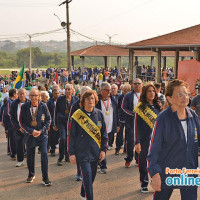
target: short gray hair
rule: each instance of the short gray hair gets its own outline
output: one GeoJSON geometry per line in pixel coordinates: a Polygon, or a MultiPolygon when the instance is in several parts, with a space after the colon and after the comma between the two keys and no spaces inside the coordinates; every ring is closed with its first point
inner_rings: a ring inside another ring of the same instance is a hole
{"type": "Polygon", "coordinates": [[[49,93],[46,91],[41,91],[41,95],[44,94],[45,94],[46,97],[47,95],[48,100],[50,98],[49,93]]]}
{"type": "Polygon", "coordinates": [[[103,88],[110,87],[111,89],[111,85],[107,82],[102,82],[102,84],[100,86],[100,90],[105,89],[103,88]]]}
{"type": "Polygon", "coordinates": [[[80,91],[80,95],[82,95],[85,91],[89,90],[93,90],[88,86],[82,86],[81,90],[80,91]]]}

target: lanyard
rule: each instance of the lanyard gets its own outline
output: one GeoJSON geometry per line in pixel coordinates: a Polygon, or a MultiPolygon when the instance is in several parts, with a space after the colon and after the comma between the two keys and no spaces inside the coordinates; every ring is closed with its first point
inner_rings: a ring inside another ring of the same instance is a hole
{"type": "Polygon", "coordinates": [[[104,101],[103,99],[102,101],[106,110],[107,112],[109,109],[109,97],[107,101],[107,107],[106,105],[104,101]]]}
{"type": "Polygon", "coordinates": [[[137,94],[135,93],[136,96],[139,101],[139,98],[137,94]]]}
{"type": "Polygon", "coordinates": [[[33,107],[32,105],[31,107],[31,111],[32,119],[35,120],[36,120],[36,118],[38,110],[38,104],[35,111],[35,112],[34,114],[33,107]]]}

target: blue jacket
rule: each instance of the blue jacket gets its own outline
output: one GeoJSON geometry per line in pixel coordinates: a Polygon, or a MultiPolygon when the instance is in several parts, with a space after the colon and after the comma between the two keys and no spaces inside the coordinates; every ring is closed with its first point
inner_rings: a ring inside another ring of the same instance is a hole
{"type": "Polygon", "coordinates": [[[49,110],[51,117],[51,126],[55,126],[55,109],[54,98],[50,98],[48,102],[47,101],[47,106],[49,110]]]}
{"type": "MultiPolygon", "coordinates": [[[[117,126],[119,126],[118,112],[117,105],[116,101],[114,100],[112,96],[110,96],[113,108],[113,123],[112,132],[117,133],[117,126]]],[[[101,103],[101,96],[99,96],[99,100],[96,106],[96,108],[99,108],[97,109],[102,110],[101,103]]]]}
{"type": "Polygon", "coordinates": [[[165,168],[168,167],[172,169],[177,169],[175,168],[182,169],[184,166],[188,169],[196,169],[198,166],[198,143],[200,143],[200,130],[199,125],[198,118],[194,111],[187,107],[186,106],[187,118],[187,144],[186,141],[185,136],[182,125],[177,115],[177,112],[173,112],[170,107],[160,113],[155,123],[152,133],[148,156],[147,157],[147,162],[148,166],[147,167],[151,177],[155,175],[156,173],[160,173],[162,184],[161,188],[170,187],[165,185],[165,180],[167,176],[173,176],[170,174],[165,175],[165,168]]]}
{"type": "MultiPolygon", "coordinates": [[[[146,122],[136,113],[135,112],[134,127],[134,142],[136,143],[140,143],[144,144],[149,145],[149,143],[151,136],[152,130],[146,122]]],[[[160,111],[158,108],[153,107],[150,105],[148,105],[148,106],[152,111],[158,115],[160,111]]]]}
{"type": "MultiPolygon", "coordinates": [[[[67,126],[67,124],[69,113],[67,114],[65,113],[66,107],[66,96],[64,95],[59,97],[58,98],[56,103],[55,116],[55,125],[59,126],[58,127],[62,125],[67,126]]],[[[70,101],[69,109],[71,108],[72,104],[76,101],[77,97],[73,96],[72,95],[71,103],[70,101]]]]}
{"type": "Polygon", "coordinates": [[[8,130],[7,123],[7,119],[6,121],[5,116],[6,104],[1,106],[0,117],[0,122],[2,122],[2,126],[6,129],[4,130],[8,130]]]}
{"type": "MultiPolygon", "coordinates": [[[[107,147],[108,137],[105,124],[104,119],[102,112],[98,109],[94,108],[94,109],[89,117],[93,122],[101,127],[100,132],[101,130],[101,148],[100,150],[97,144],[81,126],[72,118],[70,120],[70,124],[68,138],[68,153],[71,155],[75,155],[76,157],[77,162],[81,162],[88,161],[90,162],[99,160],[100,151],[106,151],[107,147]]],[[[82,108],[81,110],[86,113],[82,108]]]]}
{"type": "Polygon", "coordinates": [[[9,98],[5,106],[4,115],[5,125],[4,123],[5,127],[5,130],[13,130],[13,127],[11,121],[11,117],[10,113],[11,105],[13,101],[11,98],[9,98]]]}
{"type": "Polygon", "coordinates": [[[123,110],[126,114],[125,117],[126,115],[126,120],[125,118],[126,123],[126,127],[130,129],[133,129],[134,125],[133,121],[134,122],[135,111],[134,113],[133,111],[134,107],[133,103],[134,97],[134,93],[136,92],[132,91],[128,93],[124,96],[124,98],[122,104],[122,106],[121,106],[123,110]]]}
{"type": "MultiPolygon", "coordinates": [[[[20,102],[20,101],[21,100],[17,99],[13,101],[11,105],[10,113],[11,121],[12,125],[15,130],[19,130],[21,128],[19,123],[17,114],[18,106],[20,102]]],[[[27,102],[30,100],[26,99],[26,103],[27,102]]]]}
{"type": "Polygon", "coordinates": [[[126,114],[122,108],[122,103],[124,98],[124,94],[121,94],[118,98],[118,104],[117,102],[118,110],[118,114],[119,120],[121,123],[125,123],[126,118],[126,114]]]}
{"type": "Polygon", "coordinates": [[[20,118],[20,125],[23,129],[29,136],[29,138],[35,139],[37,139],[32,136],[33,130],[41,131],[41,135],[37,138],[39,139],[43,137],[48,135],[47,129],[48,129],[51,123],[51,117],[48,109],[46,104],[42,102],[39,101],[38,110],[36,119],[37,123],[37,126],[35,127],[31,126],[31,124],[32,118],[30,109],[31,107],[31,102],[26,102],[26,103],[22,105],[21,109],[20,118]]]}

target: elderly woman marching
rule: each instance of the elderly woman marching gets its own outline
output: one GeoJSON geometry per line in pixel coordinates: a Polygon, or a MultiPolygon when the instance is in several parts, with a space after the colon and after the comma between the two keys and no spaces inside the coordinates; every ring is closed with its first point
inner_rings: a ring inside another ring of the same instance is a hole
{"type": "Polygon", "coordinates": [[[140,177],[141,187],[141,192],[143,193],[147,193],[148,191],[148,175],[146,167],[147,167],[146,159],[147,157],[150,138],[153,126],[158,114],[161,110],[161,105],[158,99],[158,97],[155,86],[151,83],[147,83],[143,88],[139,103],[137,105],[134,110],[136,114],[135,115],[134,131],[135,139],[135,149],[139,156],[138,162],[139,166],[140,177]]]}
{"type": "Polygon", "coordinates": [[[81,190],[81,199],[93,200],[93,189],[92,185],[96,175],[98,162],[103,160],[105,158],[105,154],[107,147],[108,138],[105,124],[103,115],[101,111],[95,108],[95,106],[98,101],[97,95],[95,91],[91,90],[84,92],[81,98],[80,104],[82,108],[77,110],[72,116],[70,120],[68,139],[68,151],[70,155],[70,161],[73,165],[77,162],[80,166],[83,180],[81,190]]]}
{"type": "Polygon", "coordinates": [[[159,115],[156,121],[152,132],[151,141],[147,158],[148,164],[148,170],[152,179],[151,185],[155,191],[152,199],[159,200],[168,200],[175,188],[180,189],[182,200],[197,200],[197,186],[199,183],[195,178],[198,174],[186,174],[182,169],[197,169],[198,165],[198,144],[200,137],[199,136],[200,131],[198,118],[194,111],[187,107],[189,100],[188,85],[184,81],[176,79],[170,82],[167,86],[165,94],[168,102],[170,106],[159,115]],[[178,173],[173,173],[173,169],[178,171],[178,173]],[[167,170],[171,169],[172,173],[167,170]],[[192,184],[188,179],[192,180],[192,184]]]}

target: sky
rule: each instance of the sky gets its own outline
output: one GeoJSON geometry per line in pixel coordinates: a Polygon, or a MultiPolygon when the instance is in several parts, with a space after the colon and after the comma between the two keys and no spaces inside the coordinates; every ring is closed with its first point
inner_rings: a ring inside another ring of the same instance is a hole
{"type": "MultiPolygon", "coordinates": [[[[107,35],[111,36],[111,41],[120,44],[126,44],[135,42],[154,37],[175,31],[199,24],[200,24],[200,0],[114,0],[73,0],[69,5],[69,12],[71,25],[70,28],[81,34],[93,39],[94,40],[90,40],[78,34],[71,33],[71,41],[94,41],[95,40],[109,42],[109,38],[107,35]]],[[[64,0],[0,0],[0,41],[7,39],[9,39],[13,41],[28,40],[27,34],[33,35],[32,41],[65,40],[66,38],[66,34],[64,30],[59,31],[55,33],[36,36],[34,38],[34,33],[41,33],[59,29],[61,28],[59,19],[54,14],[54,13],[59,17],[61,21],[66,21],[66,9],[65,5],[59,6],[64,0]]]]}

